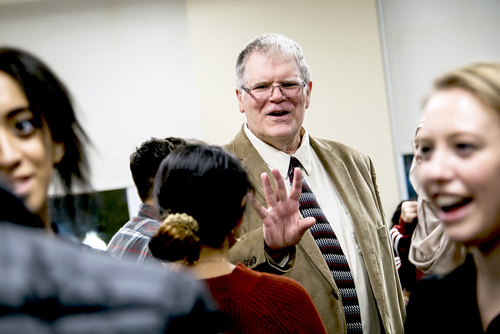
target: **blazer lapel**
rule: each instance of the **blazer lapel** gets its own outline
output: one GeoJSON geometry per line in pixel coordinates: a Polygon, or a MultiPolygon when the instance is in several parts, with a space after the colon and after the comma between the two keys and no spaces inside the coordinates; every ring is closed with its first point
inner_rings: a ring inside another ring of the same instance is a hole
{"type": "Polygon", "coordinates": [[[239,133],[235,137],[231,143],[232,147],[231,148],[234,152],[235,156],[238,157],[246,168],[247,173],[251,183],[255,189],[255,197],[263,206],[267,208],[267,204],[265,200],[265,194],[261,179],[261,173],[267,173],[271,183],[272,189],[275,190],[275,181],[270,169],[246,136],[242,127],[239,133]]]}
{"type": "MultiPolygon", "coordinates": [[[[366,182],[356,182],[345,164],[339,157],[340,154],[334,150],[331,146],[320,142],[310,137],[311,144],[337,189],[351,217],[355,232],[355,237],[361,251],[368,273],[372,286],[378,286],[372,283],[378,282],[381,275],[380,269],[378,265],[380,259],[376,258],[381,254],[373,246],[378,243],[373,239],[378,237],[376,226],[376,217],[370,218],[365,210],[368,204],[362,202],[359,192],[365,187],[369,193],[366,182]]],[[[370,194],[370,200],[373,200],[370,194]]]]}
{"type": "MultiPolygon", "coordinates": [[[[357,238],[373,238],[375,234],[369,232],[363,205],[361,204],[358,193],[352,179],[346,166],[337,153],[328,145],[319,142],[310,136],[311,145],[318,156],[324,167],[338,190],[340,195],[350,214],[355,228],[357,238]]],[[[253,146],[245,134],[243,127],[230,144],[230,148],[246,167],[249,178],[255,189],[255,198],[265,207],[267,207],[264,190],[260,176],[264,172],[268,174],[273,190],[275,190],[274,179],[269,168],[258,152],[253,146]]],[[[304,236],[298,247],[302,248],[309,258],[322,273],[333,287],[335,283],[323,257],[312,236],[309,231],[304,236]]],[[[364,242],[360,244],[363,255],[373,253],[373,242],[364,242]]]]}
{"type": "MultiPolygon", "coordinates": [[[[273,190],[275,190],[274,178],[270,170],[265,162],[246,136],[242,127],[241,131],[240,131],[230,144],[236,156],[242,160],[243,165],[247,167],[247,171],[250,180],[255,189],[256,199],[265,207],[267,207],[264,190],[260,176],[264,172],[268,174],[273,190]]],[[[323,275],[334,288],[335,283],[328,267],[309,230],[304,236],[297,247],[300,247],[323,275]]]]}

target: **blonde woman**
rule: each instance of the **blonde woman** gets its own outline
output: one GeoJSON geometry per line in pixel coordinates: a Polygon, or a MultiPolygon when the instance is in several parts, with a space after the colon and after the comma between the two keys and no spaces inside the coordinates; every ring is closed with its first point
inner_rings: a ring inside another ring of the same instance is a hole
{"type": "Polygon", "coordinates": [[[428,279],[419,282],[409,302],[406,329],[407,333],[500,333],[500,113],[500,63],[482,63],[459,69],[445,75],[436,81],[434,91],[430,96],[425,106],[425,125],[419,132],[421,161],[419,167],[419,178],[423,188],[443,225],[450,240],[464,246],[469,253],[463,265],[444,277],[428,279]]]}

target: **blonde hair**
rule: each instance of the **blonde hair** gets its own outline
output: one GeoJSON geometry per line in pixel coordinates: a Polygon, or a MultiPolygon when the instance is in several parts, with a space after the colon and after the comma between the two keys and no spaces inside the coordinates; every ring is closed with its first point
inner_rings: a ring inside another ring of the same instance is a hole
{"type": "Polygon", "coordinates": [[[434,88],[437,90],[444,90],[454,88],[461,88],[466,90],[473,94],[487,106],[495,110],[500,113],[500,63],[490,62],[492,63],[478,63],[455,70],[445,74],[437,79],[434,84],[434,88]]]}

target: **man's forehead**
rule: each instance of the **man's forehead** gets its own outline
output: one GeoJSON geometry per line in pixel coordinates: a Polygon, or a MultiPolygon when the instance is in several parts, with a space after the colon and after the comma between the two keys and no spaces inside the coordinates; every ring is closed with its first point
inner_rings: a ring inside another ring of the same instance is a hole
{"type": "Polygon", "coordinates": [[[282,79],[300,79],[300,71],[295,59],[290,56],[279,54],[269,54],[257,52],[253,52],[247,60],[245,68],[245,76],[247,80],[256,81],[267,80],[274,76],[278,76],[282,79]]]}
{"type": "Polygon", "coordinates": [[[271,50],[266,52],[262,51],[253,51],[248,57],[246,63],[253,62],[259,61],[260,62],[267,63],[270,65],[274,65],[286,63],[292,63],[296,64],[298,69],[297,61],[291,56],[278,50],[271,50]]]}

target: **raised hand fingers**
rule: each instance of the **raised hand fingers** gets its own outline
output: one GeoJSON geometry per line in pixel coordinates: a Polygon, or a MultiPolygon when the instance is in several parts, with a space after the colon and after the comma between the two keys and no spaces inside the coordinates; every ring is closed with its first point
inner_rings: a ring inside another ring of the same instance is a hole
{"type": "Polygon", "coordinates": [[[266,200],[268,207],[274,206],[277,202],[277,199],[271,186],[269,178],[267,174],[266,173],[262,173],[261,175],[261,179],[263,184],[265,195],[266,200]]]}
{"type": "Polygon", "coordinates": [[[256,211],[260,218],[263,220],[267,217],[268,213],[266,209],[256,200],[252,193],[248,193],[247,196],[248,201],[249,201],[252,206],[256,211]]]}
{"type": "Polygon", "coordinates": [[[284,181],[278,169],[273,167],[272,172],[273,176],[275,180],[276,192],[277,197],[278,201],[286,201],[288,197],[284,181]]]}
{"type": "Polygon", "coordinates": [[[296,201],[299,201],[300,196],[302,189],[302,178],[301,169],[299,168],[294,168],[294,177],[292,187],[290,193],[290,199],[292,199],[296,201]]]}

